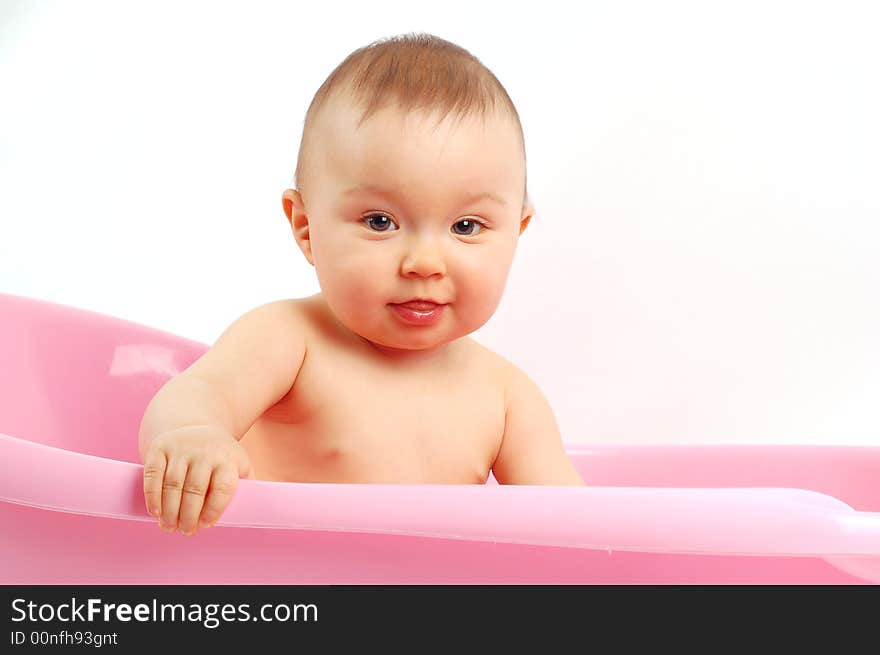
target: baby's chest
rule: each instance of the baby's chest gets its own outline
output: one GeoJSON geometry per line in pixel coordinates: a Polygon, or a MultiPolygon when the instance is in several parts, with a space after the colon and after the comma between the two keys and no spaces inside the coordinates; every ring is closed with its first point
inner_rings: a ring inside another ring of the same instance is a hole
{"type": "Polygon", "coordinates": [[[429,477],[454,480],[463,472],[485,473],[497,454],[504,428],[504,391],[490,379],[463,374],[459,376],[400,374],[326,366],[303,368],[293,390],[267,417],[295,428],[297,448],[303,456],[315,461],[349,463],[380,474],[377,469],[401,470],[406,467],[415,467],[429,477]]]}

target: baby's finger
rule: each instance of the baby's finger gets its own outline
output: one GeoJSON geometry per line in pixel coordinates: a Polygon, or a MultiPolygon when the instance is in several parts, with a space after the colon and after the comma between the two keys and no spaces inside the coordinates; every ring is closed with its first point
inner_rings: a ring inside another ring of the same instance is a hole
{"type": "Polygon", "coordinates": [[[167,464],[163,485],[162,506],[160,520],[160,525],[163,530],[174,531],[178,525],[178,518],[184,481],[186,477],[188,466],[188,460],[172,456],[167,464]]]}
{"type": "Polygon", "coordinates": [[[185,535],[193,535],[197,530],[197,525],[207,493],[212,472],[211,466],[205,462],[196,462],[190,464],[183,487],[180,509],[179,524],[180,531],[185,535]]]}
{"type": "Polygon", "coordinates": [[[236,467],[229,465],[223,465],[214,469],[208,493],[199,523],[204,527],[210,527],[217,521],[234,494],[237,487],[238,473],[236,467]]]}
{"type": "Polygon", "coordinates": [[[244,449],[240,447],[239,451],[239,455],[237,459],[239,471],[239,477],[243,477],[249,479],[254,479],[254,472],[250,458],[244,449]]]}
{"type": "Polygon", "coordinates": [[[157,448],[150,448],[145,455],[143,481],[145,502],[148,513],[153,516],[158,517],[161,511],[162,499],[162,485],[166,469],[167,462],[165,454],[157,448]]]}

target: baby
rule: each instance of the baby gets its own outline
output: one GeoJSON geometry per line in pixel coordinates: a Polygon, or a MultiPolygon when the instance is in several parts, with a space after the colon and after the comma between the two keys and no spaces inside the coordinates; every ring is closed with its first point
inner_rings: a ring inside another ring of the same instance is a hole
{"type": "Polygon", "coordinates": [[[293,189],[285,190],[281,199],[296,242],[317,275],[321,292],[308,298],[282,300],[257,307],[236,320],[202,357],[160,389],[145,411],[139,434],[146,506],[164,530],[189,535],[216,522],[234,494],[239,477],[276,481],[365,483],[483,484],[491,471],[501,484],[576,485],[584,484],[564,450],[553,412],[538,387],[519,368],[466,336],[488,322],[500,302],[517,242],[533,215],[526,190],[524,141],[517,112],[497,78],[468,52],[442,39],[422,34],[385,39],[355,51],[324,81],[307,112],[293,189]]]}

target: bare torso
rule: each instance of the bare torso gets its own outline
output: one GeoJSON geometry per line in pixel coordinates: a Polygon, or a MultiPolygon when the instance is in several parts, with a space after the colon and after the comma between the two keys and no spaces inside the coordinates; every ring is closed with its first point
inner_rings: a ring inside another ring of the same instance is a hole
{"type": "Polygon", "coordinates": [[[337,323],[319,295],[289,302],[296,304],[306,326],[306,355],[292,390],[259,418],[239,441],[251,457],[254,479],[309,482],[435,483],[439,484],[484,483],[500,447],[505,421],[504,398],[504,359],[466,337],[446,345],[440,355],[427,362],[403,365],[391,363],[371,345],[337,323]]]}

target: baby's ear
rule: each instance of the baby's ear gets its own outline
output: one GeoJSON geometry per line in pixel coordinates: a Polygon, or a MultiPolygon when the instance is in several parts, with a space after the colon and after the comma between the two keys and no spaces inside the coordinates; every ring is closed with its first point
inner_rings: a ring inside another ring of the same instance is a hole
{"type": "Polygon", "coordinates": [[[311,248],[309,229],[309,224],[301,194],[297,190],[291,189],[287,189],[283,192],[282,199],[282,203],[285,214],[289,222],[297,244],[310,264],[314,266],[311,248]]]}

